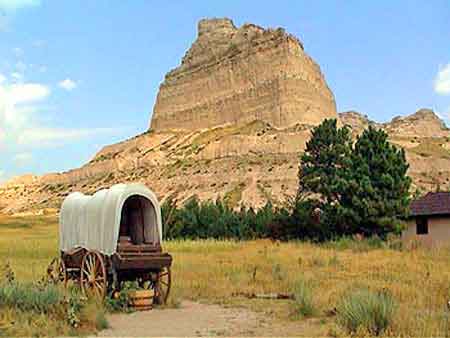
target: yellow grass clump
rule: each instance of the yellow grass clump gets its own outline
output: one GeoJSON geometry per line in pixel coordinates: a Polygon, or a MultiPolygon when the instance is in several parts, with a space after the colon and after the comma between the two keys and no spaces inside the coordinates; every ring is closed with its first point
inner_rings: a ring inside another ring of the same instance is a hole
{"type": "MultiPolygon", "coordinates": [[[[171,303],[178,304],[180,299],[219,303],[228,306],[243,306],[266,314],[268,318],[280,321],[308,320],[297,314],[295,300],[276,300],[248,299],[239,295],[257,293],[294,293],[299,283],[306,283],[311,293],[311,301],[314,307],[313,317],[319,319],[312,325],[305,325],[305,332],[292,333],[298,335],[348,335],[345,328],[338,325],[335,314],[336,308],[343,296],[354,290],[384,291],[389,293],[396,302],[396,309],[392,322],[383,335],[408,336],[450,336],[450,318],[447,303],[450,299],[450,248],[403,250],[389,249],[386,245],[376,248],[350,244],[343,247],[329,243],[320,245],[302,242],[279,243],[267,240],[247,241],[224,241],[212,240],[180,241],[163,242],[163,249],[173,255],[171,303]]],[[[47,216],[28,218],[14,218],[2,216],[0,220],[0,262],[9,262],[18,280],[23,281],[37,280],[42,276],[48,263],[58,252],[57,238],[58,230],[56,217],[47,216]]],[[[48,334],[59,333],[56,323],[52,323],[48,334]]],[[[10,321],[13,313],[1,311],[6,322],[10,321]]]]}

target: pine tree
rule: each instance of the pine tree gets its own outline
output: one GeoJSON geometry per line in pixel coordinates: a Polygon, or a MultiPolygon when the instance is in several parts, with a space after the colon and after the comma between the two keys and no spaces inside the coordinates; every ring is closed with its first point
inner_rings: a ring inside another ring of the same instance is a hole
{"type": "Polygon", "coordinates": [[[407,215],[409,203],[409,191],[411,180],[407,175],[408,166],[403,149],[398,149],[388,141],[388,135],[382,130],[377,130],[371,126],[358,137],[351,158],[351,180],[344,197],[341,201],[345,214],[351,218],[355,232],[359,232],[368,235],[376,234],[382,236],[391,231],[400,231],[400,223],[399,219],[407,215]]]}
{"type": "Polygon", "coordinates": [[[299,170],[299,194],[309,193],[318,194],[322,200],[329,204],[339,203],[345,182],[346,172],[349,167],[349,163],[352,143],[350,131],[348,127],[338,128],[336,119],[326,119],[318,126],[313,129],[311,137],[306,146],[305,151],[302,155],[299,170]]]}
{"type": "Polygon", "coordinates": [[[301,161],[299,169],[299,187],[296,200],[299,201],[306,196],[312,195],[316,202],[316,206],[321,209],[320,218],[321,238],[345,234],[348,227],[345,221],[345,215],[346,209],[341,209],[341,202],[343,195],[347,190],[350,175],[352,142],[350,131],[348,127],[338,128],[336,119],[326,119],[318,126],[313,129],[310,140],[307,142],[305,152],[301,157],[301,161]]]}

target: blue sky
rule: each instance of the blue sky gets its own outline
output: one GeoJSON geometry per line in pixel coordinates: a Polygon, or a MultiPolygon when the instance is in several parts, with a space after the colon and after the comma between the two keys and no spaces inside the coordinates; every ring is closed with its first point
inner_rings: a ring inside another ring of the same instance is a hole
{"type": "Polygon", "coordinates": [[[103,146],[146,131],[159,85],[167,71],[176,67],[194,39],[198,20],[205,17],[231,17],[237,26],[250,22],[266,27],[282,27],[300,38],[309,54],[319,63],[328,83],[335,95],[339,111],[357,110],[378,121],[386,121],[397,115],[410,114],[422,107],[432,108],[449,123],[450,107],[450,0],[422,1],[281,1],[172,1],[168,2],[144,0],[118,1],[0,0],[0,151],[2,155],[0,181],[16,175],[28,173],[39,174],[70,169],[81,165],[103,146]]]}

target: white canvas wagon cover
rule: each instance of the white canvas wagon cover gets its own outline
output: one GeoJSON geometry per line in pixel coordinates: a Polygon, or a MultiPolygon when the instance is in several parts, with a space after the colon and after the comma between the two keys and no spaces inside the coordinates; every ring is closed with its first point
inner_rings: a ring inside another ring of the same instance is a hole
{"type": "Polygon", "coordinates": [[[131,197],[137,196],[142,197],[145,202],[146,207],[142,208],[144,224],[144,233],[146,238],[151,238],[156,242],[162,242],[162,230],[161,211],[159,203],[154,193],[144,185],[136,183],[134,184],[118,184],[113,186],[109,189],[104,189],[97,192],[93,195],[85,195],[79,192],[75,192],[68,195],[64,201],[61,208],[59,220],[60,224],[59,241],[60,250],[67,251],[78,247],[82,247],[91,250],[97,250],[106,255],[113,255],[116,251],[121,223],[122,210],[126,201],[131,197]]]}

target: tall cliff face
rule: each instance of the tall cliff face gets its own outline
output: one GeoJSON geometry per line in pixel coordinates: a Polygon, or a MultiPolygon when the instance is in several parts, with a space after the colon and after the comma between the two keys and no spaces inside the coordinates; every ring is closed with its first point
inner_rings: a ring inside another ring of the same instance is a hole
{"type": "MultiPolygon", "coordinates": [[[[202,200],[224,198],[231,207],[243,205],[259,207],[270,201],[275,204],[296,193],[299,158],[310,135],[311,125],[316,124],[326,117],[337,117],[333,96],[328,88],[318,67],[305,53],[299,41],[281,29],[266,30],[254,25],[245,25],[238,29],[227,18],[200,21],[198,37],[183,59],[179,67],[168,73],[158,95],[151,130],[128,140],[105,147],[83,166],[63,173],[21,177],[0,186],[0,212],[17,212],[31,209],[58,208],[68,192],[79,191],[90,194],[117,183],[142,182],[155,191],[160,199],[171,196],[181,203],[195,195],[202,200]]],[[[340,122],[351,126],[355,137],[370,125],[387,130],[391,142],[405,149],[410,166],[409,172],[416,186],[424,190],[435,189],[437,183],[444,189],[450,186],[450,132],[438,117],[429,110],[422,110],[408,117],[397,118],[388,123],[376,123],[356,112],[340,113],[340,122]]]]}
{"type": "Polygon", "coordinates": [[[237,29],[230,19],[204,19],[198,23],[198,37],[182,60],[181,65],[167,74],[160,88],[154,108],[151,129],[157,131],[170,129],[195,130],[227,124],[245,124],[258,119],[279,128],[291,126],[298,123],[313,125],[320,123],[324,118],[337,117],[334,97],[326,83],[318,65],[304,52],[302,44],[297,39],[280,28],[275,30],[262,28],[252,24],[246,24],[237,29]]]}

